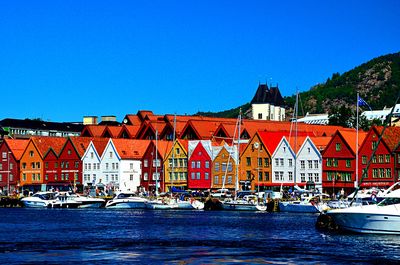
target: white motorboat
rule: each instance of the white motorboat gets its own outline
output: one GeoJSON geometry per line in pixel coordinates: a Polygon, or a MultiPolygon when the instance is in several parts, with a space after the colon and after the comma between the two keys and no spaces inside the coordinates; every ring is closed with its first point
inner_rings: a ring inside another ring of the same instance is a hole
{"type": "Polygon", "coordinates": [[[248,211],[266,211],[268,208],[264,205],[257,202],[258,200],[257,196],[253,195],[247,195],[242,199],[236,199],[232,200],[228,199],[222,202],[222,209],[225,210],[248,211]]]}
{"type": "Polygon", "coordinates": [[[178,209],[189,210],[200,210],[204,209],[204,203],[200,201],[195,199],[185,200],[181,200],[177,199],[178,209]]]}
{"type": "Polygon", "coordinates": [[[323,197],[329,197],[328,195],[324,194],[320,194],[314,195],[310,194],[306,194],[302,196],[300,200],[288,201],[280,201],[279,204],[279,210],[282,212],[287,212],[310,213],[316,213],[321,212],[325,209],[327,208],[327,207],[323,201],[323,197]]]}
{"type": "Polygon", "coordinates": [[[342,209],[327,210],[326,215],[330,216],[339,227],[344,230],[361,233],[390,234],[400,234],[400,189],[392,191],[385,194],[383,200],[377,204],[354,206],[342,209]]]}
{"type": "Polygon", "coordinates": [[[145,198],[139,196],[134,193],[130,192],[122,192],[118,194],[117,194],[113,199],[107,202],[105,207],[108,208],[129,209],[142,209],[146,208],[146,207],[145,203],[149,201],[145,198]]]}
{"type": "Polygon", "coordinates": [[[78,202],[79,203],[79,208],[99,208],[105,205],[105,201],[104,199],[87,196],[82,196],[76,193],[70,193],[69,196],[72,199],[78,202]]]}
{"type": "Polygon", "coordinates": [[[69,192],[60,192],[62,193],[57,192],[55,195],[55,200],[51,201],[48,205],[48,208],[78,208],[81,204],[81,202],[76,201],[74,197],[70,196],[69,192]]]}
{"type": "Polygon", "coordinates": [[[173,200],[169,200],[169,198],[158,198],[158,199],[147,201],[145,204],[146,208],[156,210],[163,210],[178,209],[178,204],[173,200]]]}
{"type": "Polygon", "coordinates": [[[37,192],[31,196],[22,198],[21,201],[24,207],[33,208],[44,208],[48,207],[56,200],[55,196],[56,192],[37,192]]]}

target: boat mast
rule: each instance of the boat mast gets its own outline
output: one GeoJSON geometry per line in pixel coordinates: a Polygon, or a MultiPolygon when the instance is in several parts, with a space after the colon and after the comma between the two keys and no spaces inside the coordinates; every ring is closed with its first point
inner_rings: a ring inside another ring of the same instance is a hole
{"type": "Polygon", "coordinates": [[[156,196],[158,196],[159,177],[158,176],[158,131],[156,128],[155,137],[155,146],[156,150],[155,155],[155,170],[156,186],[156,196]]]}
{"type": "Polygon", "coordinates": [[[297,144],[298,128],[298,124],[297,120],[298,116],[298,102],[299,96],[298,89],[296,89],[296,98],[295,109],[294,118],[295,126],[295,130],[294,155],[294,185],[296,185],[297,171],[297,144]]]}
{"type": "Polygon", "coordinates": [[[237,193],[239,189],[239,174],[240,156],[240,141],[241,123],[241,107],[239,111],[238,124],[238,136],[237,151],[236,168],[236,177],[235,194],[235,200],[237,197],[237,193]]]}
{"type": "Polygon", "coordinates": [[[172,167],[170,177],[170,181],[171,185],[170,190],[172,195],[173,184],[173,180],[175,173],[174,175],[175,167],[175,152],[174,148],[176,135],[175,136],[176,126],[176,114],[174,114],[173,131],[172,148],[172,167]]]}
{"type": "Polygon", "coordinates": [[[359,174],[358,172],[359,168],[358,162],[359,158],[358,152],[359,136],[359,99],[359,92],[357,92],[356,112],[356,171],[355,176],[356,174],[356,180],[354,184],[355,188],[359,187],[358,186],[359,174]]]}

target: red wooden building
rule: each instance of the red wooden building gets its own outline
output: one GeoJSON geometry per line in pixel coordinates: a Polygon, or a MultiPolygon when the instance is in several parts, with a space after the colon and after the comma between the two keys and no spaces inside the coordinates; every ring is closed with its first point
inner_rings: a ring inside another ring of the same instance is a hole
{"type": "MultiPolygon", "coordinates": [[[[357,140],[357,135],[356,131],[342,130],[338,130],[332,137],[322,154],[323,159],[322,168],[322,184],[324,192],[331,194],[336,193],[342,189],[348,194],[354,191],[356,178],[356,154],[357,150],[356,146],[357,140]]],[[[366,132],[358,132],[358,146],[360,147],[366,136],[366,132]]]]}
{"type": "Polygon", "coordinates": [[[396,155],[395,151],[399,144],[400,140],[400,127],[387,127],[379,143],[379,138],[384,127],[377,127],[373,126],[369,131],[359,151],[359,176],[363,176],[363,180],[360,187],[373,187],[386,188],[398,181],[398,175],[396,175],[395,166],[395,161],[396,155]],[[370,165],[366,173],[362,173],[367,166],[370,159],[371,161],[370,165]],[[376,149],[374,156],[372,156],[375,149],[376,149]]]}
{"type": "Polygon", "coordinates": [[[189,141],[189,145],[188,170],[188,180],[187,178],[188,189],[197,190],[203,190],[211,188],[212,174],[212,146],[211,141],[189,141]]]}
{"type": "Polygon", "coordinates": [[[1,156],[0,165],[0,188],[3,194],[7,194],[12,193],[15,189],[19,189],[20,163],[20,159],[29,141],[30,140],[24,139],[4,139],[0,146],[0,152],[1,156]]]}

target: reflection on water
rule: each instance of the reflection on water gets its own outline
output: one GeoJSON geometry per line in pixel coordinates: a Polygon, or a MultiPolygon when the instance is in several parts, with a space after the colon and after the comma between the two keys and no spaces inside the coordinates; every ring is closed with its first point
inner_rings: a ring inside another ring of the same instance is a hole
{"type": "Polygon", "coordinates": [[[130,262],[134,263],[203,264],[223,263],[228,264],[336,264],[363,263],[396,264],[400,259],[400,239],[395,236],[344,234],[327,234],[314,229],[317,215],[309,214],[228,212],[188,211],[159,211],[91,209],[32,209],[16,208],[12,209],[2,208],[0,212],[0,260],[8,261],[12,264],[62,263],[64,264],[82,262],[105,264],[130,262]]]}

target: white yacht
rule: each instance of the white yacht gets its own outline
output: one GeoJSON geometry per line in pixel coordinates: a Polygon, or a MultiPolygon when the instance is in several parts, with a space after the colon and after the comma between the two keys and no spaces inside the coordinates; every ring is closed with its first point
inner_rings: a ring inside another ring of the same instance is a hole
{"type": "Polygon", "coordinates": [[[258,198],[254,195],[247,195],[242,199],[236,199],[232,200],[228,199],[222,202],[222,206],[223,210],[227,210],[246,211],[264,211],[268,210],[266,206],[257,202],[258,198]]]}
{"type": "Polygon", "coordinates": [[[383,195],[384,199],[377,204],[355,206],[342,209],[327,210],[326,215],[330,216],[341,229],[361,233],[390,234],[400,234],[400,189],[389,191],[383,195]]]}
{"type": "Polygon", "coordinates": [[[71,193],[70,192],[69,197],[79,203],[79,208],[99,208],[105,205],[105,200],[101,198],[97,198],[88,196],[82,196],[76,193],[71,193]]]}
{"type": "Polygon", "coordinates": [[[48,207],[56,200],[55,196],[56,192],[37,192],[31,196],[22,198],[21,201],[24,207],[33,208],[44,208],[48,207]]]}
{"type": "Polygon", "coordinates": [[[330,197],[326,194],[320,194],[316,195],[310,194],[303,194],[300,200],[288,201],[280,201],[279,204],[279,210],[282,212],[287,212],[310,213],[317,213],[323,211],[326,207],[324,202],[323,201],[324,197],[330,197]]]}
{"type": "Polygon", "coordinates": [[[159,210],[163,210],[178,209],[178,205],[175,201],[175,200],[167,198],[156,198],[158,199],[148,201],[146,202],[145,203],[146,208],[150,209],[159,210]]]}
{"type": "Polygon", "coordinates": [[[48,205],[48,208],[78,208],[81,204],[82,203],[77,201],[76,202],[75,197],[70,196],[69,192],[57,192],[55,195],[55,200],[51,201],[48,205]]]}
{"type": "Polygon", "coordinates": [[[146,208],[146,207],[145,203],[149,201],[145,198],[141,197],[132,192],[122,192],[118,194],[113,198],[113,199],[107,202],[105,207],[108,208],[129,209],[129,208],[138,209],[142,209],[146,208]]]}

